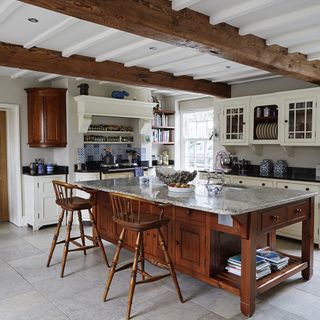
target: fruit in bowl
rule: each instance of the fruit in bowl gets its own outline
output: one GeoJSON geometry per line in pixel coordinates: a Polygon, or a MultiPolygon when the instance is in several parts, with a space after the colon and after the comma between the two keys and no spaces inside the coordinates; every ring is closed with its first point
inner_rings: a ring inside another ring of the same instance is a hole
{"type": "Polygon", "coordinates": [[[170,183],[168,186],[175,188],[190,188],[192,185],[191,184],[177,183],[170,183]]]}
{"type": "Polygon", "coordinates": [[[169,186],[171,185],[169,184],[173,184],[177,185],[175,187],[181,188],[181,185],[188,185],[188,182],[191,182],[195,178],[197,174],[196,170],[192,172],[181,170],[182,171],[177,171],[173,169],[169,168],[159,167],[160,168],[156,168],[156,174],[159,179],[163,182],[169,186]]]}

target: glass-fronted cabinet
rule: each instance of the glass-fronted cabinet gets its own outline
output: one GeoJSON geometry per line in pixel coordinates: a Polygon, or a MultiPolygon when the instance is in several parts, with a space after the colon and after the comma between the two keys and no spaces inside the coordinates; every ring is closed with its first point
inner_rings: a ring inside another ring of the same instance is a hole
{"type": "Polygon", "coordinates": [[[316,98],[312,98],[294,99],[290,99],[286,100],[285,107],[286,112],[285,117],[285,134],[284,139],[285,143],[291,144],[308,143],[315,143],[316,115],[316,98]]]}
{"type": "Polygon", "coordinates": [[[229,103],[222,105],[222,116],[221,120],[222,130],[221,140],[223,145],[243,145],[248,144],[248,107],[248,103],[242,99],[237,101],[239,99],[230,99],[229,103]]]}

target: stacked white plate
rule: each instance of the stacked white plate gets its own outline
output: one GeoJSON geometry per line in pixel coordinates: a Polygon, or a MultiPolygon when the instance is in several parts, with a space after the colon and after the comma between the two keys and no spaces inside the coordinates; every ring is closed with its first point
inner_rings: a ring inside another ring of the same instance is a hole
{"type": "Polygon", "coordinates": [[[270,139],[277,139],[278,128],[278,124],[276,123],[261,123],[256,126],[256,135],[257,139],[269,140],[270,139]]]}

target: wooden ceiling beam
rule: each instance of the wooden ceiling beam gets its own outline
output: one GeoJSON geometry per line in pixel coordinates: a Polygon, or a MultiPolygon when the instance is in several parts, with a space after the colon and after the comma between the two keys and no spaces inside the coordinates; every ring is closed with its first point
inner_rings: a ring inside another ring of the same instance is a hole
{"type": "Polygon", "coordinates": [[[185,76],[177,77],[169,73],[163,72],[151,72],[147,69],[138,67],[126,67],[120,63],[111,61],[97,62],[92,58],[76,55],[69,57],[63,57],[60,52],[45,49],[37,48],[26,49],[21,46],[0,42],[0,65],[8,67],[24,69],[53,74],[90,79],[115,82],[145,87],[152,87],[162,89],[170,89],[223,97],[230,97],[230,86],[223,83],[215,83],[205,80],[194,80],[190,77],[185,76]]]}
{"type": "Polygon", "coordinates": [[[83,0],[21,0],[24,2],[102,25],[176,45],[192,48],[202,52],[214,54],[226,59],[274,73],[314,83],[320,84],[320,61],[307,61],[305,55],[295,53],[289,54],[286,48],[275,45],[268,47],[264,39],[252,35],[240,36],[238,28],[223,23],[216,25],[210,25],[208,16],[188,9],[177,11],[172,10],[170,0],[129,0],[123,1],[103,0],[93,0],[89,1],[83,0]]]}

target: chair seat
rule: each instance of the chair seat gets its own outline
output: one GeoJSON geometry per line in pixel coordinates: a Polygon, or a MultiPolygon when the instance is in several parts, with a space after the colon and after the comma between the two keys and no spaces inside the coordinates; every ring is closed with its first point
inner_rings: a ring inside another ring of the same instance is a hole
{"type": "Polygon", "coordinates": [[[141,213],[140,216],[140,221],[138,222],[133,222],[127,221],[113,217],[113,221],[125,228],[129,230],[135,231],[139,232],[152,229],[157,229],[164,225],[168,224],[169,223],[169,219],[163,218],[159,221],[159,215],[153,214],[145,214],[141,213]]]}
{"type": "Polygon", "coordinates": [[[63,209],[71,211],[83,210],[92,208],[92,204],[89,199],[85,199],[80,197],[71,197],[73,198],[61,199],[56,200],[56,204],[62,207],[63,209]]]}

